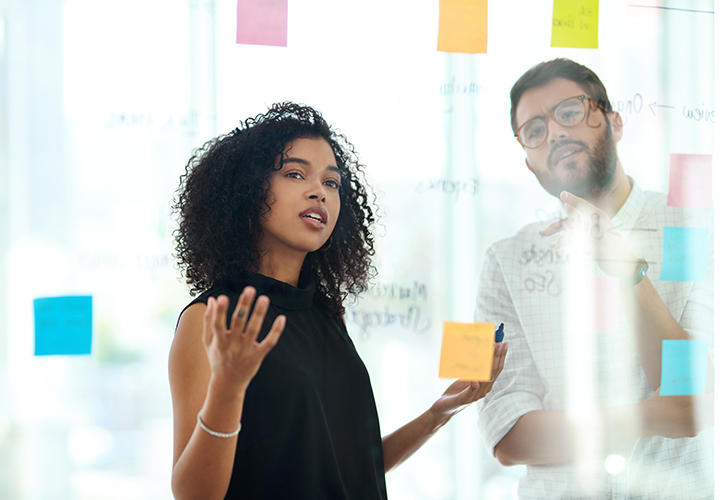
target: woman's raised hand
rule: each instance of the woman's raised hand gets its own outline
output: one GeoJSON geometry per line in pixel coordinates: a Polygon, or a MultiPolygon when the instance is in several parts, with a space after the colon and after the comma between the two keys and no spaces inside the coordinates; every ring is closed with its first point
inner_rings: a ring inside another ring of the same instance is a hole
{"type": "Polygon", "coordinates": [[[229,330],[226,326],[229,303],[228,297],[223,295],[208,300],[203,323],[203,341],[214,381],[229,391],[244,392],[266,356],[277,343],[285,326],[286,317],[281,315],[276,318],[268,334],[261,342],[256,342],[270,303],[268,297],[262,295],[257,299],[252,315],[248,318],[256,290],[247,286],[243,291],[233,314],[229,330]]]}

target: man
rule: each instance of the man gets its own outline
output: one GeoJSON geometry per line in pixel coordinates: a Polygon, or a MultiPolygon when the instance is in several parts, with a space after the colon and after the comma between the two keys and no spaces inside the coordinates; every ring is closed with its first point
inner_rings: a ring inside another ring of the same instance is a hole
{"type": "Polygon", "coordinates": [[[511,91],[511,120],[514,133],[527,156],[526,165],[547,192],[560,199],[566,218],[528,225],[512,237],[492,244],[485,255],[477,299],[476,321],[504,322],[510,347],[505,368],[479,409],[479,425],[486,445],[502,465],[527,464],[527,473],[520,479],[519,498],[713,498],[712,374],[713,370],[713,226],[710,210],[666,207],[666,195],[643,191],[624,170],[615,148],[623,133],[622,120],[612,109],[604,86],[592,70],[565,58],[535,65],[518,80],[511,91]],[[707,341],[708,386],[704,395],[660,396],[662,347],[664,339],[707,341]],[[708,227],[708,266],[702,282],[660,281],[664,226],[708,227]],[[596,306],[614,294],[621,307],[596,306]],[[602,284],[610,284],[609,292],[603,292],[602,284]]]}

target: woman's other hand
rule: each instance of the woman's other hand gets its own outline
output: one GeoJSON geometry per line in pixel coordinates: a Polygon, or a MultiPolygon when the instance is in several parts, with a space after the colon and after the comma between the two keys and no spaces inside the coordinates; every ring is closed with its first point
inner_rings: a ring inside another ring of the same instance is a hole
{"type": "Polygon", "coordinates": [[[491,380],[486,382],[474,381],[466,381],[458,380],[452,383],[439,399],[433,404],[430,410],[436,417],[440,421],[446,421],[469,405],[484,397],[489,393],[503,368],[508,348],[508,342],[503,342],[495,344],[491,380]]]}

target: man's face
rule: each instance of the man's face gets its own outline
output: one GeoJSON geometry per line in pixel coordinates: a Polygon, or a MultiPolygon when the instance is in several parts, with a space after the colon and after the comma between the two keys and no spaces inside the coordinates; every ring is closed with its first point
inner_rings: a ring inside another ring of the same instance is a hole
{"type": "Polygon", "coordinates": [[[561,78],[555,78],[543,86],[530,89],[523,94],[518,103],[516,115],[516,124],[521,125],[533,118],[551,115],[547,120],[547,137],[544,143],[535,149],[526,149],[528,166],[546,191],[557,198],[563,189],[585,199],[598,196],[612,183],[616,169],[617,161],[616,141],[621,137],[621,124],[617,115],[612,112],[613,126],[601,110],[590,103],[585,103],[587,115],[581,123],[571,127],[562,127],[552,117],[553,111],[558,104],[568,98],[587,94],[576,82],[561,78]]]}

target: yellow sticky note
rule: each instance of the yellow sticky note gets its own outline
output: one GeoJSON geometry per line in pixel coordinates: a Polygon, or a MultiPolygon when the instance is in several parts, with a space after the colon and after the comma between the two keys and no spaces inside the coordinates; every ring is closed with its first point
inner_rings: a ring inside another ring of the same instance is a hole
{"type": "Polygon", "coordinates": [[[437,51],[463,53],[487,53],[487,0],[440,0],[440,7],[438,41],[437,51]]]}
{"type": "Polygon", "coordinates": [[[552,33],[551,40],[551,47],[588,48],[598,48],[598,22],[599,0],[554,0],[552,33]]]}
{"type": "Polygon", "coordinates": [[[494,345],[494,325],[490,323],[466,323],[444,322],[439,376],[443,378],[455,378],[463,380],[480,381],[490,381],[492,374],[493,351],[494,345]]]}

